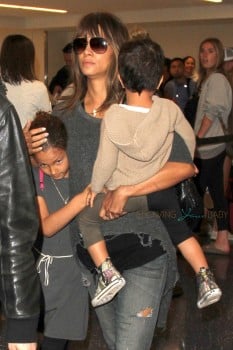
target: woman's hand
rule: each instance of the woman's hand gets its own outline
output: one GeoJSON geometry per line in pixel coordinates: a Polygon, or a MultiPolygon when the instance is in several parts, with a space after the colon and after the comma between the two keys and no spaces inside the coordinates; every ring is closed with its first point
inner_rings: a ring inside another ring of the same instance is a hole
{"type": "Polygon", "coordinates": [[[9,343],[8,346],[8,350],[36,350],[37,348],[37,344],[35,343],[18,343],[20,344],[14,343],[9,343]]]}
{"type": "Polygon", "coordinates": [[[160,171],[150,178],[136,185],[120,186],[116,190],[112,191],[108,191],[104,199],[100,212],[100,217],[105,220],[114,219],[126,214],[124,208],[129,198],[135,196],[139,196],[146,195],[150,193],[160,191],[175,185],[181,181],[187,178],[194,176],[199,172],[195,165],[186,163],[167,162],[164,166],[160,171]]]}
{"type": "Polygon", "coordinates": [[[25,125],[23,129],[23,131],[28,150],[29,154],[29,155],[33,155],[33,154],[38,152],[42,150],[42,145],[47,142],[47,138],[48,134],[46,131],[46,129],[42,127],[43,128],[30,129],[31,123],[31,121],[28,121],[25,125]]]}
{"type": "Polygon", "coordinates": [[[103,200],[101,209],[99,214],[102,219],[106,220],[119,218],[121,216],[126,214],[127,213],[123,210],[126,204],[129,197],[127,195],[127,191],[126,193],[127,186],[121,186],[119,187],[113,191],[107,191],[107,192],[103,200]]]}

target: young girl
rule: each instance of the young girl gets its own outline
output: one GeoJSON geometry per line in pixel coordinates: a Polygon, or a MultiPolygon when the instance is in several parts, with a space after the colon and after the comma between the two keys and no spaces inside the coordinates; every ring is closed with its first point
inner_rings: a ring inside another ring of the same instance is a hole
{"type": "Polygon", "coordinates": [[[37,268],[40,276],[43,293],[44,305],[44,337],[41,346],[41,350],[61,350],[65,349],[68,340],[81,340],[86,337],[88,308],[87,303],[83,301],[87,299],[87,291],[82,282],[82,277],[80,271],[74,258],[69,235],[69,222],[86,206],[89,192],[88,187],[82,192],[69,200],[69,162],[66,151],[67,141],[67,134],[64,124],[56,117],[44,112],[38,112],[35,119],[32,123],[31,128],[45,127],[49,134],[47,141],[43,146],[41,151],[34,155],[34,159],[39,166],[33,170],[37,193],[37,199],[41,226],[42,240],[41,244],[37,242],[35,249],[39,256],[37,262],[37,268]]]}

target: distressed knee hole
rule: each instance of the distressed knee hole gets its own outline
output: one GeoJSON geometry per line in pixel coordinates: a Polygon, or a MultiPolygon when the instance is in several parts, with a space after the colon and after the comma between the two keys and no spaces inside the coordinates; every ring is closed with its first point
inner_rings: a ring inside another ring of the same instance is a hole
{"type": "Polygon", "coordinates": [[[153,312],[153,308],[149,307],[146,308],[137,313],[137,317],[145,318],[150,317],[152,317],[153,312]]]}

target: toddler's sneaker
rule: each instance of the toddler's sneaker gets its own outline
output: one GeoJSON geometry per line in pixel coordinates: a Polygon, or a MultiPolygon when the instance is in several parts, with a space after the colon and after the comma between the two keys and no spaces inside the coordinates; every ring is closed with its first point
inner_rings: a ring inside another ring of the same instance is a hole
{"type": "Polygon", "coordinates": [[[212,272],[208,268],[202,267],[197,275],[198,294],[197,307],[201,309],[219,301],[222,295],[222,293],[220,289],[216,283],[212,272]]]}
{"type": "Polygon", "coordinates": [[[97,288],[94,297],[91,302],[93,307],[96,307],[104,304],[112,300],[117,293],[123,288],[126,282],[125,280],[119,272],[113,265],[109,257],[105,261],[98,270],[99,270],[99,276],[97,288]]]}

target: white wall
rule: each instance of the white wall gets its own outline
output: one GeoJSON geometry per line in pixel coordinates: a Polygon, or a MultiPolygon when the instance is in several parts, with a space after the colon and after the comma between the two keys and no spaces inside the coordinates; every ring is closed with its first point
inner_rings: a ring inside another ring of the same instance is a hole
{"type": "Polygon", "coordinates": [[[50,82],[52,77],[56,74],[56,73],[64,64],[63,54],[62,50],[65,45],[73,40],[74,32],[75,31],[70,31],[66,30],[68,31],[48,31],[47,33],[48,55],[48,71],[47,69],[48,77],[48,82],[50,82]]]}
{"type": "MultiPolygon", "coordinates": [[[[153,40],[157,41],[162,47],[166,56],[171,58],[177,56],[183,57],[187,55],[191,55],[197,58],[199,45],[202,40],[208,37],[218,37],[223,42],[224,46],[233,46],[233,21],[207,21],[203,22],[196,22],[186,23],[188,22],[172,23],[140,23],[139,26],[146,28],[149,32],[153,40]]],[[[75,27],[73,31],[70,29],[66,31],[48,31],[48,75],[49,80],[64,63],[61,49],[71,40],[72,40],[75,33],[75,27]]],[[[132,29],[136,24],[130,24],[128,29],[132,29]]]]}
{"type": "Polygon", "coordinates": [[[233,21],[227,23],[223,23],[209,22],[206,21],[205,23],[201,22],[192,23],[182,23],[176,24],[172,23],[166,24],[149,24],[143,25],[149,32],[153,40],[157,41],[162,47],[166,56],[171,58],[177,56],[183,57],[189,55],[191,55],[197,58],[198,54],[199,45],[204,38],[211,37],[217,37],[222,41],[224,46],[233,46],[233,21]]]}

